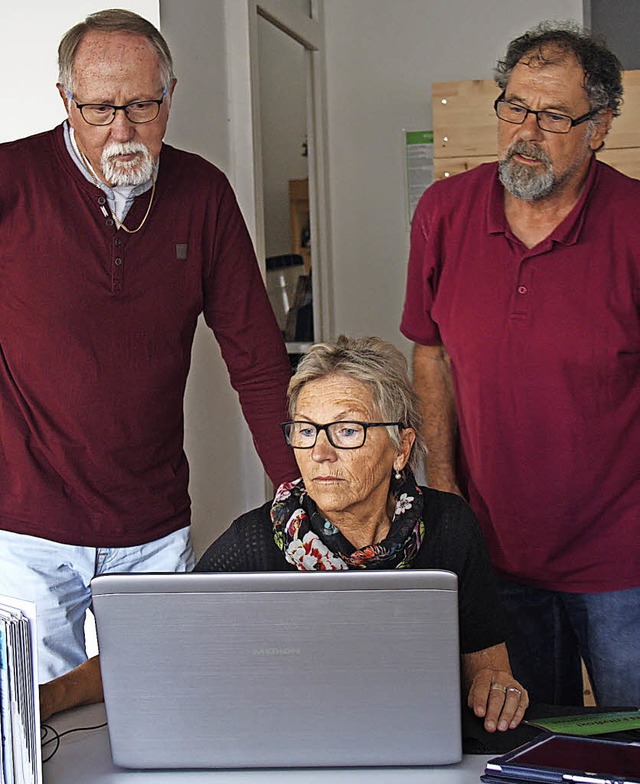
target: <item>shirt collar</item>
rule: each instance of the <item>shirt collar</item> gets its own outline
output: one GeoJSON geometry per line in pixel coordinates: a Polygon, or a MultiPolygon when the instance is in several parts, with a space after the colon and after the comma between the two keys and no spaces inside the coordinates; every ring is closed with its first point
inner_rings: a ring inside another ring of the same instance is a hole
{"type": "MultiPolygon", "coordinates": [[[[543,242],[548,243],[555,242],[566,245],[572,245],[578,241],[584,220],[586,204],[594,187],[597,174],[597,161],[595,153],[592,157],[586,179],[580,195],[572,210],[543,242]]],[[[489,190],[487,208],[487,226],[489,234],[497,234],[501,233],[511,237],[513,236],[507,221],[504,208],[504,188],[499,179],[497,167],[489,190]]]]}
{"type": "MultiPolygon", "coordinates": [[[[152,188],[153,180],[150,179],[138,186],[117,186],[113,188],[99,180],[96,183],[96,178],[83,161],[78,148],[73,129],[66,120],[63,125],[65,145],[70,156],[76,165],[87,180],[101,189],[113,201],[130,200],[152,188]]],[[[157,160],[154,171],[154,176],[156,179],[159,166],[159,162],[157,160]]]]}

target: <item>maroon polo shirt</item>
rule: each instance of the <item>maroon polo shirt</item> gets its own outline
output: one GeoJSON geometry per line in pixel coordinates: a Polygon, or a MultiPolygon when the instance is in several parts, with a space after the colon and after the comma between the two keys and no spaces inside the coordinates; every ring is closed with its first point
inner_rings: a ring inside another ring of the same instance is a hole
{"type": "MultiPolygon", "coordinates": [[[[285,396],[290,370],[284,345],[268,300],[246,227],[227,179],[218,169],[198,156],[163,145],[153,206],[142,230],[131,235],[117,229],[110,217],[103,215],[104,193],[85,179],[65,149],[62,126],[49,132],[0,146],[0,525],[3,529],[88,546],[129,546],[159,538],[189,523],[188,467],[183,448],[183,400],[197,318],[201,312],[214,332],[264,465],[275,483],[297,475],[296,465],[277,424],[287,417],[285,396]]],[[[136,198],[126,219],[127,227],[139,226],[149,203],[150,191],[136,198]]],[[[210,473],[229,473],[222,449],[210,473]]],[[[228,475],[228,493],[237,493],[244,477],[228,475]]],[[[216,388],[210,385],[210,407],[216,407],[216,388]]]]}
{"type": "Polygon", "coordinates": [[[640,585],[640,183],[593,159],[582,195],[572,211],[548,238],[529,250],[513,235],[506,221],[496,164],[484,164],[471,171],[434,184],[422,197],[413,219],[406,299],[401,328],[405,336],[421,345],[444,344],[451,358],[460,430],[462,480],[485,533],[497,572],[506,578],[544,588],[580,592],[620,589],[640,585]]]}

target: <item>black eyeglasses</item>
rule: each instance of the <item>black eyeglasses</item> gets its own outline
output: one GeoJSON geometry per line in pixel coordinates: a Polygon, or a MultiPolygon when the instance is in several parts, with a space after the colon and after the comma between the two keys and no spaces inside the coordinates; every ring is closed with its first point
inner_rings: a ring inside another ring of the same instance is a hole
{"type": "Polygon", "coordinates": [[[304,421],[290,421],[281,424],[287,443],[295,449],[309,449],[315,446],[319,432],[324,430],[330,444],[334,447],[340,449],[356,449],[364,446],[368,429],[372,427],[387,427],[396,426],[403,429],[403,424],[399,422],[375,422],[339,421],[321,425],[316,423],[304,421]]]}
{"type": "Polygon", "coordinates": [[[136,101],[123,105],[97,104],[90,103],[82,104],[78,103],[72,94],[68,94],[69,99],[75,103],[83,118],[88,124],[96,126],[108,126],[114,121],[117,111],[122,110],[130,122],[137,124],[143,124],[153,122],[158,116],[168,88],[164,87],[161,98],[142,101],[136,101]]]}
{"type": "Polygon", "coordinates": [[[598,113],[599,109],[593,110],[574,119],[567,115],[549,110],[532,110],[518,104],[505,100],[503,92],[494,103],[494,109],[498,118],[506,122],[514,124],[524,124],[529,114],[535,115],[539,129],[553,133],[566,134],[574,127],[583,123],[598,113]]]}

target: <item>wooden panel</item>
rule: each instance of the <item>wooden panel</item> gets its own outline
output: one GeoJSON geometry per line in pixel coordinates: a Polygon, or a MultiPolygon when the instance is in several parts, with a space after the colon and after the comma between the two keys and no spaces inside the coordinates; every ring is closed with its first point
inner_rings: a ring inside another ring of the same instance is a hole
{"type": "MultiPolygon", "coordinates": [[[[640,148],[630,148],[613,150],[606,148],[596,155],[599,159],[631,177],[640,179],[640,148]]],[[[435,179],[441,179],[470,170],[479,164],[496,160],[496,155],[491,156],[470,156],[462,158],[442,158],[434,160],[434,173],[435,179]]]]}
{"type": "Polygon", "coordinates": [[[434,141],[434,158],[445,157],[490,156],[495,155],[496,147],[496,126],[498,122],[493,109],[493,103],[500,92],[493,80],[472,80],[468,81],[432,83],[432,96],[434,141]]]}
{"type": "Polygon", "coordinates": [[[624,98],[620,116],[613,120],[612,128],[606,139],[606,148],[611,149],[640,147],[640,70],[623,72],[624,98]]]}
{"type": "Polygon", "coordinates": [[[601,160],[617,169],[627,175],[640,180],[640,148],[610,149],[606,147],[596,156],[601,160]]]}
{"type": "MultiPolygon", "coordinates": [[[[498,122],[493,110],[493,103],[500,90],[492,80],[470,80],[455,82],[433,82],[432,95],[434,138],[434,168],[436,180],[465,171],[480,163],[496,159],[496,127],[498,122]]],[[[599,158],[632,177],[640,178],[640,70],[623,72],[625,98],[621,115],[613,121],[612,129],[606,140],[606,145],[599,158]]]]}
{"type": "Polygon", "coordinates": [[[434,173],[435,179],[441,179],[467,171],[482,163],[495,161],[498,157],[494,154],[490,156],[473,156],[450,158],[434,158],[434,173]]]}

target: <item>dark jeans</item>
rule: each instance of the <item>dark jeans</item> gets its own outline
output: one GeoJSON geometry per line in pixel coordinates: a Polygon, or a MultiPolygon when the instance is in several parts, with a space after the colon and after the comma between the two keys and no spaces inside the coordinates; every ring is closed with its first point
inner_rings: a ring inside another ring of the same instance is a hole
{"type": "Polygon", "coordinates": [[[561,705],[582,705],[583,691],[580,658],[584,660],[598,705],[623,706],[640,706],[640,588],[600,593],[582,594],[552,591],[500,581],[499,588],[510,626],[509,653],[514,675],[529,690],[531,702],[561,705]]]}

